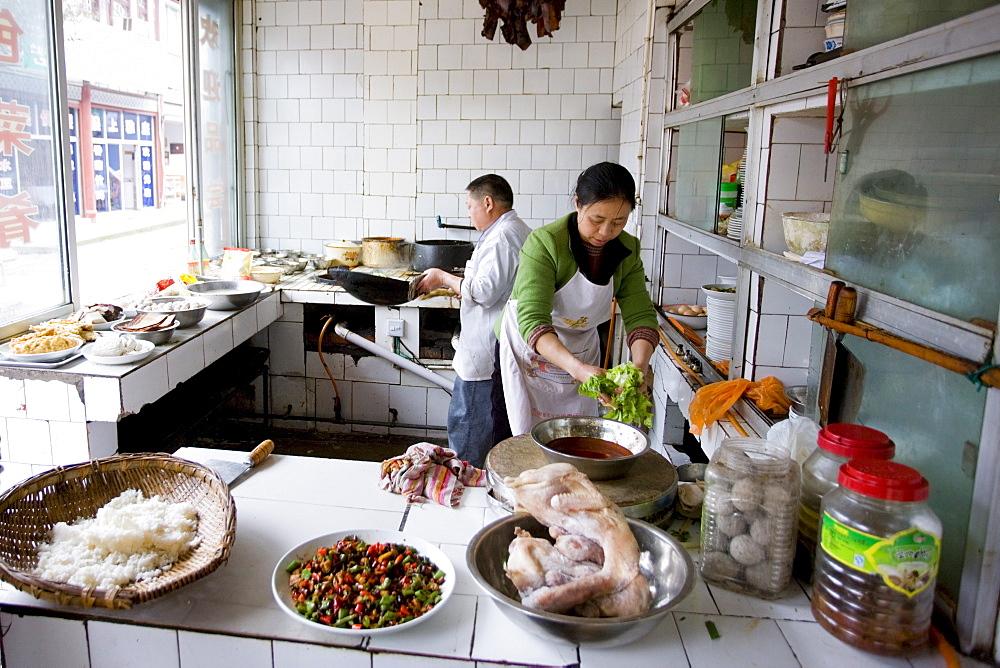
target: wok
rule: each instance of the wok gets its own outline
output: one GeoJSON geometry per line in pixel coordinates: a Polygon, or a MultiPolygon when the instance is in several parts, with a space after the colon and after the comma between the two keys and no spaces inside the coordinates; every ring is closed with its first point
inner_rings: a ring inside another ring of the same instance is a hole
{"type": "Polygon", "coordinates": [[[358,299],[374,305],[391,306],[402,304],[412,300],[416,297],[416,283],[412,280],[408,281],[404,280],[358,272],[342,267],[329,267],[324,275],[316,276],[317,281],[342,287],[349,294],[358,299]]]}

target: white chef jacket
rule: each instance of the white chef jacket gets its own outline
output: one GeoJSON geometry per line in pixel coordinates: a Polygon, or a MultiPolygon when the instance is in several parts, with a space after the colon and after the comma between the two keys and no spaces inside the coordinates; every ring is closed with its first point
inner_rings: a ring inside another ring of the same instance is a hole
{"type": "Polygon", "coordinates": [[[459,377],[466,381],[490,380],[493,370],[495,337],[494,326],[511,294],[519,259],[519,252],[531,230],[517,215],[516,211],[511,210],[498,217],[481,235],[471,258],[467,264],[460,287],[461,299],[460,312],[461,332],[453,367],[459,377]]]}

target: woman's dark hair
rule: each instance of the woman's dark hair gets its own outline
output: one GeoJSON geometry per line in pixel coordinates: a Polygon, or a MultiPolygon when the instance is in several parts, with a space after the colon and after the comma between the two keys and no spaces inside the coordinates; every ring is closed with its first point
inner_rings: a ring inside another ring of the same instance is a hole
{"type": "Polygon", "coordinates": [[[475,179],[467,186],[466,190],[471,196],[477,200],[481,200],[487,196],[492,197],[494,201],[508,208],[512,208],[514,196],[512,189],[508,182],[502,177],[496,174],[486,174],[475,179]]]}
{"type": "Polygon", "coordinates": [[[579,175],[574,193],[580,207],[588,206],[596,202],[612,199],[621,199],[630,205],[634,210],[636,203],[636,188],[634,179],[628,170],[619,164],[610,162],[601,162],[586,169],[579,175]]]}

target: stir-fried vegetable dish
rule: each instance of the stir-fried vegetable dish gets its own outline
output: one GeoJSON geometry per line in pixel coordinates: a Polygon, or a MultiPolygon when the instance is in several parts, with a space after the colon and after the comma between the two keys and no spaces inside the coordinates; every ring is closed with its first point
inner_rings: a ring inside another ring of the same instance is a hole
{"type": "Polygon", "coordinates": [[[298,612],[312,621],[338,628],[365,630],[395,626],[412,620],[430,611],[441,599],[445,573],[410,546],[392,543],[367,543],[356,536],[347,536],[332,546],[319,548],[314,557],[305,562],[293,561],[286,566],[292,598],[298,612]]]}

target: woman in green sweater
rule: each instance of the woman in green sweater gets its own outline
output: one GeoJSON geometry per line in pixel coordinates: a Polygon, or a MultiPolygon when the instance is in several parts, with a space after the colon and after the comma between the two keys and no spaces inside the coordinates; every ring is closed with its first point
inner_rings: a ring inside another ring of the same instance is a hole
{"type": "Polygon", "coordinates": [[[579,175],[574,195],[576,211],[532,232],[520,253],[520,263],[511,298],[497,327],[498,345],[497,369],[502,377],[503,396],[494,398],[495,421],[505,411],[509,419],[510,432],[499,431],[495,438],[528,432],[534,424],[551,417],[570,415],[598,415],[598,401],[578,394],[577,386],[596,374],[601,374],[598,326],[609,320],[612,298],[618,299],[632,360],[648,379],[649,362],[658,339],[656,314],[646,287],[638,239],[622,231],[635,205],[635,181],[623,166],[605,161],[589,168],[579,175]]]}

